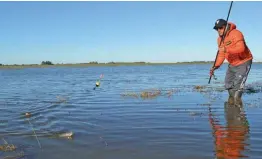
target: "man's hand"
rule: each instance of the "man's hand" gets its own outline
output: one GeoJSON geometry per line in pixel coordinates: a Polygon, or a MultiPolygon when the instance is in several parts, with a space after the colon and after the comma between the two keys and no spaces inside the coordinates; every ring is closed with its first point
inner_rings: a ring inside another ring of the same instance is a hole
{"type": "Polygon", "coordinates": [[[218,49],[221,53],[222,52],[226,53],[226,48],[225,47],[221,47],[218,49]]]}
{"type": "Polygon", "coordinates": [[[214,66],[214,68],[213,66],[210,70],[210,76],[212,76],[213,75],[215,70],[219,68],[219,67],[214,66]]]}

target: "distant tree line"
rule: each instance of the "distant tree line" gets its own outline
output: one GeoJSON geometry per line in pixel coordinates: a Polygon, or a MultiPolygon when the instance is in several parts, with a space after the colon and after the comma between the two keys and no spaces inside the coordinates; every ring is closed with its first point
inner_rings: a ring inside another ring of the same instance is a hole
{"type": "Polygon", "coordinates": [[[93,61],[89,62],[89,64],[98,64],[98,62],[96,61],[93,61]]]}
{"type": "Polygon", "coordinates": [[[211,63],[215,61],[186,61],[184,62],[175,62],[178,63],[211,63]]]}
{"type": "Polygon", "coordinates": [[[41,65],[52,65],[54,64],[50,61],[42,61],[41,65]]]}

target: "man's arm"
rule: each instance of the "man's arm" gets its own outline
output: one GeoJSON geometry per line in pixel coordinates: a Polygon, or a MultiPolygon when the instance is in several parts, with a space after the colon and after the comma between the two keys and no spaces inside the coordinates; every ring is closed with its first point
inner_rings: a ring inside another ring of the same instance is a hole
{"type": "MultiPolygon", "coordinates": [[[[219,51],[217,59],[215,65],[215,67],[220,67],[224,61],[225,59],[225,53],[220,51],[219,51]]],[[[219,48],[219,46],[220,42],[218,38],[217,43],[219,48]]]]}
{"type": "Polygon", "coordinates": [[[245,43],[243,35],[240,31],[235,31],[233,37],[234,35],[235,43],[235,47],[230,48],[226,48],[226,52],[232,54],[236,54],[244,52],[245,48],[245,43]]]}
{"type": "Polygon", "coordinates": [[[220,51],[218,54],[217,60],[215,64],[215,67],[220,67],[224,61],[225,60],[225,56],[223,52],[220,51]]]}

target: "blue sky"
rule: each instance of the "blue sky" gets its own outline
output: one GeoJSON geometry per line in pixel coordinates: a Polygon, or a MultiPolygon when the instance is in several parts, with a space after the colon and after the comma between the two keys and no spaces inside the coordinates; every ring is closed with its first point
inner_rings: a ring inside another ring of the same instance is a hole
{"type": "MultiPolygon", "coordinates": [[[[37,64],[44,60],[49,60],[55,63],[82,63],[92,61],[104,62],[119,61],[174,62],[185,61],[210,60],[214,60],[217,49],[216,39],[218,34],[212,29],[217,18],[226,18],[230,3],[229,1],[209,2],[127,2],[89,2],[0,2],[0,54],[1,58],[0,63],[7,64],[37,64]]],[[[253,53],[255,60],[262,61],[262,28],[262,23],[261,19],[262,11],[262,2],[246,2],[236,1],[233,4],[229,21],[233,21],[244,34],[248,45],[253,53]]]]}

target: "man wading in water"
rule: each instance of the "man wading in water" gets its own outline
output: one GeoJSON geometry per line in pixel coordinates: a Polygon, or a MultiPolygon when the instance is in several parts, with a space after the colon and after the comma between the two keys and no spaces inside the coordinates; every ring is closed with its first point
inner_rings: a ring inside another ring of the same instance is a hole
{"type": "Polygon", "coordinates": [[[228,90],[229,95],[228,102],[229,105],[242,105],[242,100],[241,98],[246,80],[248,76],[249,71],[251,67],[253,58],[252,54],[245,42],[244,36],[240,31],[236,29],[236,25],[232,22],[228,22],[228,26],[226,20],[222,19],[218,19],[215,24],[213,29],[217,30],[219,35],[217,41],[219,45],[222,38],[224,29],[225,29],[225,34],[224,40],[219,47],[219,51],[217,59],[214,66],[210,70],[210,75],[213,75],[214,70],[218,69],[222,64],[225,59],[229,62],[228,67],[226,74],[225,81],[225,89],[228,90]]]}

